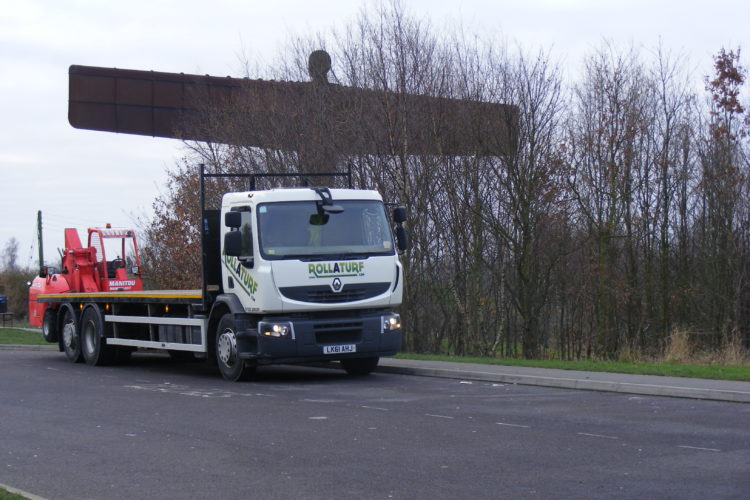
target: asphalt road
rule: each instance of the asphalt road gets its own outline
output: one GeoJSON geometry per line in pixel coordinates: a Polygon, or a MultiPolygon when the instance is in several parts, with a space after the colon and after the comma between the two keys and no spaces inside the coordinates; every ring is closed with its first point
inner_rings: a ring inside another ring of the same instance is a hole
{"type": "Polygon", "coordinates": [[[178,363],[162,357],[140,356],[125,366],[97,367],[69,364],[61,353],[46,351],[0,351],[0,482],[49,499],[168,498],[585,498],[747,498],[750,494],[750,405],[430,378],[377,373],[365,378],[349,378],[337,370],[306,367],[277,367],[265,369],[254,383],[227,383],[201,363],[178,363]]]}

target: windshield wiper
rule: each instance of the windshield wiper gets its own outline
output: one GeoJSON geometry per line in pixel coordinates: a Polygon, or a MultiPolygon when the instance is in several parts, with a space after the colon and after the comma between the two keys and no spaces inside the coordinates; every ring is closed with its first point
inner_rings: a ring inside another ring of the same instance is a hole
{"type": "Polygon", "coordinates": [[[280,254],[274,255],[274,259],[278,260],[289,259],[297,259],[305,261],[313,261],[328,260],[327,256],[316,254],[280,254]]]}

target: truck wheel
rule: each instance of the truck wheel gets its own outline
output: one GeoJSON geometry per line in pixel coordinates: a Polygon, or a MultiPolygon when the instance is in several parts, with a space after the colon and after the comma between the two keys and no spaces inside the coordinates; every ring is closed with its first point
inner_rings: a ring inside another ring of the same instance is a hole
{"type": "Polygon", "coordinates": [[[68,360],[74,363],[82,362],[81,347],[77,321],[74,312],[69,308],[67,308],[64,316],[62,332],[62,339],[63,349],[68,360]]]}
{"type": "Polygon", "coordinates": [[[370,358],[357,358],[343,359],[339,362],[349,375],[356,376],[362,376],[370,374],[377,366],[379,362],[379,357],[374,357],[370,358]]]}
{"type": "Polygon", "coordinates": [[[58,336],[56,320],[57,318],[57,310],[47,309],[43,316],[42,327],[42,331],[45,341],[52,343],[58,342],[58,336]]]}
{"type": "Polygon", "coordinates": [[[221,319],[218,325],[216,339],[216,357],[219,370],[223,378],[230,381],[236,381],[247,380],[255,373],[255,366],[247,366],[244,360],[240,359],[237,347],[235,322],[232,314],[225,314],[221,319]]]}
{"type": "Polygon", "coordinates": [[[99,365],[110,364],[114,359],[114,349],[110,346],[106,345],[106,341],[102,336],[104,328],[102,317],[98,310],[94,307],[87,307],[82,316],[80,326],[80,341],[82,354],[86,363],[90,365],[99,365]]]}

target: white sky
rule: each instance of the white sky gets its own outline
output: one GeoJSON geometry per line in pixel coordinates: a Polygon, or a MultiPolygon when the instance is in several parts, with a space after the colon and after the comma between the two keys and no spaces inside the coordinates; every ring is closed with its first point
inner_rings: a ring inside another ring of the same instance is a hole
{"type": "MultiPolygon", "coordinates": [[[[67,122],[68,66],[74,64],[187,73],[242,76],[238,54],[242,51],[261,67],[273,62],[291,37],[329,31],[353,21],[367,1],[355,0],[0,0],[0,251],[12,236],[20,242],[20,265],[36,265],[35,243],[37,210],[43,210],[45,258],[48,264],[59,264],[56,249],[63,246],[63,227],[100,226],[109,221],[116,226],[133,226],[132,214],[150,214],[151,203],[166,180],[165,171],[182,154],[180,141],[73,129],[67,122]]],[[[428,18],[436,30],[461,24],[466,33],[516,43],[527,49],[546,48],[569,73],[574,73],[583,56],[607,39],[622,47],[633,45],[653,48],[660,40],[667,49],[684,54],[695,69],[695,79],[710,72],[712,55],[722,48],[743,47],[743,64],[750,65],[750,0],[494,0],[404,0],[405,9],[419,18],[428,18]]]]}

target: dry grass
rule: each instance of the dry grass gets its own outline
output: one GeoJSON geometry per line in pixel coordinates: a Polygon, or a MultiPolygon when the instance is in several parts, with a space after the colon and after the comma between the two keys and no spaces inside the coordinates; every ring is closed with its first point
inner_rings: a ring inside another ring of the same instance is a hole
{"type": "Polygon", "coordinates": [[[739,366],[750,365],[750,351],[743,346],[742,337],[737,331],[723,340],[721,347],[709,348],[702,348],[697,340],[691,336],[686,329],[675,329],[668,339],[665,347],[663,361],[669,363],[683,363],[709,365],[734,365],[739,366]]]}
{"type": "Polygon", "coordinates": [[[618,350],[617,361],[621,363],[626,363],[641,362],[645,360],[645,356],[637,347],[633,347],[628,344],[626,344],[618,350]]]}
{"type": "Polygon", "coordinates": [[[735,332],[723,341],[723,345],[712,353],[713,355],[710,361],[715,364],[734,365],[743,365],[750,364],[750,353],[743,345],[741,336],[739,332],[735,332]]]}
{"type": "Polygon", "coordinates": [[[664,354],[664,362],[671,363],[687,363],[693,361],[693,356],[694,350],[692,347],[689,334],[685,329],[675,329],[670,336],[667,341],[664,354]]]}

